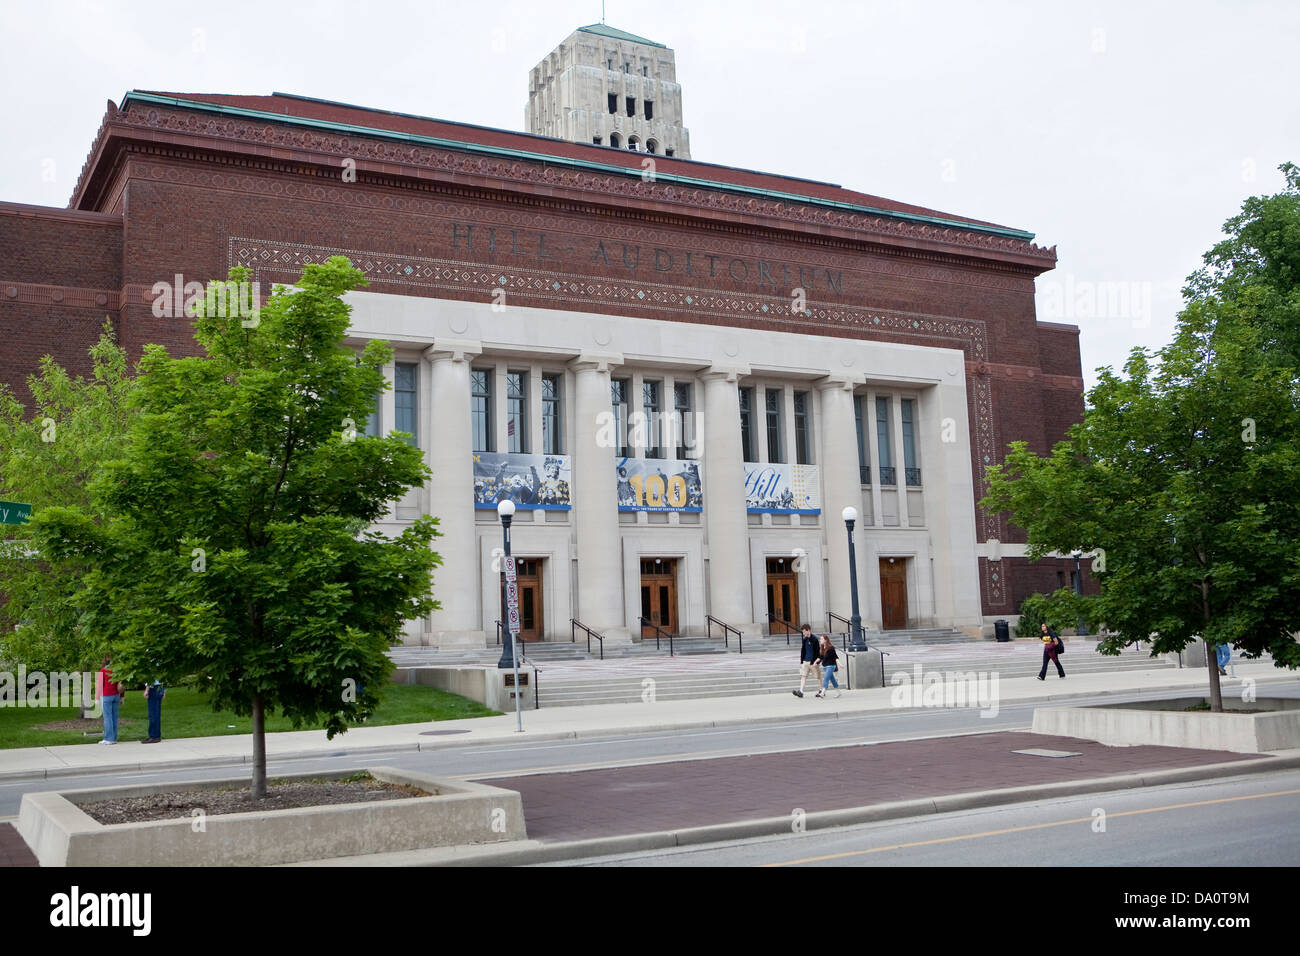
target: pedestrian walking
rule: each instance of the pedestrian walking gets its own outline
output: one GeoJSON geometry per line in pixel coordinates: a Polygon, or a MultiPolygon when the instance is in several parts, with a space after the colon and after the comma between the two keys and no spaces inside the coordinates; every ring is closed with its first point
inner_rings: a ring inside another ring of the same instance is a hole
{"type": "Polygon", "coordinates": [[[821,680],[820,647],[820,641],[812,632],[810,625],[806,623],[801,628],[800,684],[798,689],[792,692],[796,697],[803,698],[808,675],[816,669],[815,683],[820,684],[821,680]]]}
{"type": "Polygon", "coordinates": [[[835,698],[842,696],[835,674],[837,667],[837,652],[828,634],[822,635],[820,643],[820,659],[823,669],[822,688],[816,696],[824,699],[827,695],[827,688],[832,685],[836,688],[835,698]]]}
{"type": "Polygon", "coordinates": [[[1059,677],[1064,679],[1065,673],[1059,659],[1059,654],[1062,643],[1057,632],[1044,622],[1040,626],[1040,636],[1043,646],[1043,653],[1042,666],[1037,677],[1040,681],[1044,681],[1049,661],[1055,664],[1059,677]]]}
{"type": "Polygon", "coordinates": [[[153,683],[145,686],[144,695],[147,703],[148,723],[147,737],[143,740],[145,744],[161,742],[161,712],[162,702],[166,692],[163,684],[155,679],[153,683]]]}
{"type": "Polygon", "coordinates": [[[117,743],[118,732],[119,707],[121,699],[121,687],[112,679],[111,662],[111,655],[105,655],[99,675],[99,690],[103,714],[104,736],[100,743],[102,745],[113,745],[117,743]]]}

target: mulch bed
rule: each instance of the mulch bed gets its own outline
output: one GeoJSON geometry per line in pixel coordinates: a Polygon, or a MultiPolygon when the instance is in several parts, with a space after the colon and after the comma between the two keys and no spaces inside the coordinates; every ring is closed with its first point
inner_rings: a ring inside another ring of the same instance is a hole
{"type": "Polygon", "coordinates": [[[213,815],[401,799],[429,796],[427,792],[411,786],[381,782],[367,775],[365,779],[293,781],[268,781],[267,796],[254,802],[249,787],[160,793],[80,804],[81,809],[101,824],[116,824],[192,817],[194,809],[200,809],[207,815],[213,815]]]}

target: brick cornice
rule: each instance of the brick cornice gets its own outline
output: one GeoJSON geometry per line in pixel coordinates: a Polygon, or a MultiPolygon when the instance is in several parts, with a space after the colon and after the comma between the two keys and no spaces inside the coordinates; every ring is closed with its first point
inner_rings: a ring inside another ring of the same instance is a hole
{"type": "Polygon", "coordinates": [[[434,180],[515,193],[532,193],[590,204],[605,203],[647,214],[685,215],[688,219],[729,219],[742,224],[838,238],[992,262],[1039,273],[1055,266],[1055,252],[1024,240],[952,226],[915,222],[889,215],[819,207],[814,200],[790,201],[728,193],[724,188],[690,188],[668,182],[644,182],[637,176],[569,168],[543,162],[468,154],[454,149],[390,141],[377,134],[348,136],[261,119],[216,117],[185,109],[133,104],[123,111],[109,112],[73,198],[78,205],[97,201],[90,194],[95,171],[114,138],[239,154],[259,163],[305,167],[321,166],[342,171],[342,160],[354,159],[358,175],[398,178],[406,189],[410,179],[434,180]]]}

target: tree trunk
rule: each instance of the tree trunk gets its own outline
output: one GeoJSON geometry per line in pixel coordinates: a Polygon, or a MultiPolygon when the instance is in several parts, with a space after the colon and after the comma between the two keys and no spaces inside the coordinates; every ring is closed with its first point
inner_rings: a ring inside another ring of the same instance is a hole
{"type": "MultiPolygon", "coordinates": [[[[1206,663],[1209,674],[1211,705],[1211,713],[1223,713],[1223,708],[1217,659],[1216,648],[1203,639],[1206,655],[1206,663]]],[[[1206,578],[1201,580],[1203,621],[1207,628],[1210,620],[1209,589],[1209,582],[1206,578]]]]}
{"type": "Polygon", "coordinates": [[[1207,664],[1209,673],[1211,704],[1211,711],[1217,713],[1223,712],[1219,670],[1217,661],[1216,648],[1206,644],[1207,664]]]}
{"type": "Polygon", "coordinates": [[[252,796],[254,800],[265,798],[267,785],[265,742],[265,711],[263,698],[259,695],[254,695],[252,702],[253,760],[252,787],[252,796]]]}

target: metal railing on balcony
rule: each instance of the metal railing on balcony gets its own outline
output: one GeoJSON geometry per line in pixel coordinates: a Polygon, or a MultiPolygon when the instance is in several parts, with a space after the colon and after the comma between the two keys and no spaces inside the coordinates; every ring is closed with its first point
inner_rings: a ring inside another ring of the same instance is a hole
{"type": "Polygon", "coordinates": [[[882,466],[880,469],[880,482],[882,486],[894,486],[897,484],[896,475],[896,468],[893,466],[882,466]]]}
{"type": "Polygon", "coordinates": [[[917,487],[921,487],[921,470],[918,468],[905,468],[905,478],[907,486],[917,487]]]}
{"type": "Polygon", "coordinates": [[[871,470],[870,466],[864,465],[860,465],[859,468],[860,480],[860,484],[868,486],[871,484],[871,470]]]}

